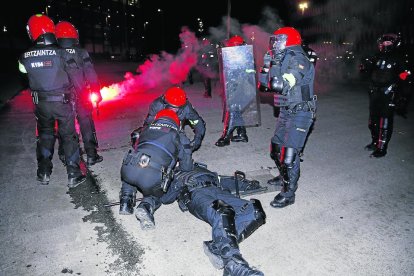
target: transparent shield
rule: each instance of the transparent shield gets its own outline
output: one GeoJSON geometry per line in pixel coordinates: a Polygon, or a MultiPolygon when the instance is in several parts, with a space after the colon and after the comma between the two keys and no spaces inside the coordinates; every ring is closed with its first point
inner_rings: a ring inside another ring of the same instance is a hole
{"type": "Polygon", "coordinates": [[[220,76],[221,86],[223,90],[223,115],[228,111],[230,121],[228,126],[258,126],[261,124],[260,111],[256,82],[256,73],[254,61],[253,49],[253,45],[245,45],[241,46],[227,47],[218,49],[220,76]]]}

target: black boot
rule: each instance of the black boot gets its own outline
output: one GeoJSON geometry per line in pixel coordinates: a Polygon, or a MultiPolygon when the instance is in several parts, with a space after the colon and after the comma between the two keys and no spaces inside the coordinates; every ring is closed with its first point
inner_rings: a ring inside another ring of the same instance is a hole
{"type": "Polygon", "coordinates": [[[127,193],[121,193],[120,198],[120,205],[119,214],[122,215],[132,215],[134,211],[135,201],[135,194],[127,193]]]}
{"type": "Polygon", "coordinates": [[[41,182],[38,184],[44,185],[48,185],[50,180],[50,173],[46,172],[43,172],[45,173],[39,171],[38,169],[37,172],[37,181],[41,182]]]}
{"type": "Polygon", "coordinates": [[[264,275],[261,271],[251,268],[247,262],[248,261],[245,261],[241,255],[233,255],[226,263],[224,267],[223,276],[264,276],[264,275]]]}
{"type": "Polygon", "coordinates": [[[383,157],[387,154],[387,150],[383,149],[376,149],[370,156],[370,157],[379,158],[383,157]]]}
{"type": "Polygon", "coordinates": [[[271,206],[275,208],[282,208],[295,203],[295,192],[297,189],[297,183],[299,178],[300,172],[300,159],[299,154],[296,149],[292,148],[285,148],[284,153],[284,162],[287,162],[280,165],[280,172],[283,181],[282,190],[270,203],[271,206]]]}
{"type": "Polygon", "coordinates": [[[371,143],[365,146],[364,149],[367,151],[374,151],[377,147],[376,143],[375,142],[371,142],[371,143]]]}
{"type": "Polygon", "coordinates": [[[282,186],[283,184],[283,177],[282,179],[281,175],[279,175],[267,181],[268,184],[271,185],[278,186],[282,186]]]}
{"type": "Polygon", "coordinates": [[[231,140],[233,142],[248,142],[248,137],[246,132],[246,128],[243,126],[238,126],[240,127],[236,127],[237,133],[237,135],[232,137],[231,140]]]}
{"type": "Polygon", "coordinates": [[[233,125],[233,118],[231,114],[227,111],[225,115],[224,123],[224,127],[222,135],[215,144],[216,146],[221,147],[229,145],[232,137],[232,134],[235,128],[233,125]]]}
{"type": "Polygon", "coordinates": [[[136,209],[135,210],[135,214],[136,218],[140,221],[140,225],[142,230],[150,230],[155,229],[155,223],[153,215],[154,210],[153,209],[148,203],[140,203],[136,209]]]}
{"type": "Polygon", "coordinates": [[[97,163],[98,163],[103,161],[103,157],[99,155],[95,152],[94,154],[87,154],[87,165],[88,167],[96,164],[97,163]]]}
{"type": "Polygon", "coordinates": [[[86,176],[81,174],[80,175],[75,173],[70,173],[68,176],[68,187],[70,188],[74,188],[83,183],[86,181],[86,176]]]}
{"type": "Polygon", "coordinates": [[[230,145],[230,141],[232,136],[232,132],[234,131],[234,128],[226,127],[225,128],[222,135],[217,141],[215,144],[216,146],[221,147],[225,146],[230,145]]]}
{"type": "Polygon", "coordinates": [[[280,193],[277,195],[276,195],[274,199],[270,203],[271,206],[275,208],[282,208],[292,204],[294,204],[295,200],[295,196],[294,195],[290,197],[286,197],[280,193]]]}

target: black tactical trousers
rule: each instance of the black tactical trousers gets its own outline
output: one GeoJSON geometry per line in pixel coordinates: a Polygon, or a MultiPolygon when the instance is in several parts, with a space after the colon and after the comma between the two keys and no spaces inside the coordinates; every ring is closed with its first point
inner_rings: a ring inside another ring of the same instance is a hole
{"type": "Polygon", "coordinates": [[[76,108],[77,118],[82,136],[82,139],[85,151],[89,157],[95,157],[98,145],[98,141],[97,141],[95,125],[93,119],[93,108],[92,104],[88,101],[78,101],[76,104],[76,108]]]}
{"type": "Polygon", "coordinates": [[[67,103],[57,102],[39,101],[35,108],[35,114],[37,122],[38,135],[37,150],[38,170],[42,173],[51,173],[53,166],[52,161],[54,150],[55,137],[54,136],[55,121],[57,121],[59,135],[62,139],[64,154],[67,162],[67,174],[81,175],[81,171],[79,165],[80,160],[79,149],[79,142],[75,127],[75,113],[71,104],[67,103]]]}

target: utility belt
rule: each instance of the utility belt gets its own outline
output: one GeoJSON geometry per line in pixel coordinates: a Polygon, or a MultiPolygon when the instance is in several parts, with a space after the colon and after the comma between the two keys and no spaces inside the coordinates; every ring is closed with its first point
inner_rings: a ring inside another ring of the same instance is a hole
{"type": "MultiPolygon", "coordinates": [[[[167,166],[161,165],[155,162],[151,162],[153,167],[153,168],[160,169],[162,178],[161,187],[164,193],[165,192],[166,192],[172,179],[173,179],[174,174],[173,169],[175,165],[176,161],[176,158],[162,145],[152,141],[152,142],[148,141],[147,142],[139,143],[137,147],[138,150],[141,145],[147,144],[152,145],[160,149],[166,153],[171,159],[171,163],[167,166]]],[[[151,158],[149,155],[149,159],[151,158]]]]}
{"type": "Polygon", "coordinates": [[[40,102],[61,102],[65,104],[70,103],[73,99],[73,95],[70,93],[64,93],[62,92],[61,94],[55,93],[57,94],[44,94],[42,91],[41,93],[34,91],[31,92],[33,102],[34,104],[38,104],[40,102]]]}
{"type": "Polygon", "coordinates": [[[299,111],[307,111],[314,112],[316,111],[316,107],[317,95],[315,95],[310,99],[307,101],[303,101],[299,102],[297,101],[293,101],[287,96],[278,94],[274,94],[274,104],[275,106],[280,107],[293,113],[295,113],[299,111]]]}
{"type": "Polygon", "coordinates": [[[168,185],[173,176],[173,172],[171,164],[168,166],[163,165],[153,160],[150,155],[143,152],[130,150],[129,151],[123,161],[124,165],[136,166],[140,168],[151,168],[157,171],[161,172],[161,178],[162,182],[161,187],[165,192],[168,187],[168,185]]]}

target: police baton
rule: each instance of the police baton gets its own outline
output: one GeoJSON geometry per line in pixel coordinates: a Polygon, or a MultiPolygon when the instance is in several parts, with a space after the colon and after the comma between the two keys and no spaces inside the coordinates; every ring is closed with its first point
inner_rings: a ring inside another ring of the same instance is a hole
{"type": "Polygon", "coordinates": [[[235,195],[239,198],[240,198],[239,183],[238,184],[239,177],[239,175],[241,180],[245,179],[245,173],[241,171],[236,170],[234,174],[235,180],[235,185],[236,193],[235,195]]]}

